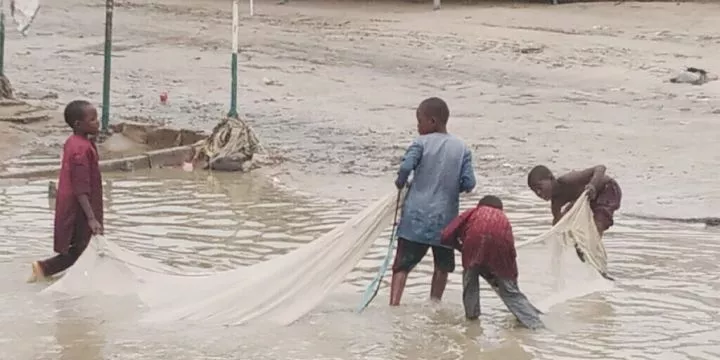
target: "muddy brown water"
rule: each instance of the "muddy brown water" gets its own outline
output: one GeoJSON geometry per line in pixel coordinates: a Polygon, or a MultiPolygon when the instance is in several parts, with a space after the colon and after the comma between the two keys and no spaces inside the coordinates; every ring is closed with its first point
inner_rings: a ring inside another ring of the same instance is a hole
{"type": "MultiPolygon", "coordinates": [[[[45,284],[25,284],[30,261],[51,254],[52,214],[47,197],[47,180],[0,186],[0,303],[0,359],[225,359],[593,359],[710,359],[720,357],[720,325],[716,255],[720,247],[718,232],[698,226],[648,221],[618,216],[616,227],[605,236],[612,270],[618,280],[615,288],[566,302],[553,308],[546,318],[550,330],[535,333],[516,328],[504,308],[488,291],[483,298],[484,314],[479,323],[468,323],[463,320],[458,274],[453,274],[443,304],[434,306],[426,301],[432,260],[426,259],[411,276],[403,307],[388,308],[386,286],[368,310],[360,315],[353,312],[362,290],[373,277],[385,253],[386,231],[342,286],[319,307],[290,327],[171,328],[143,328],[133,320],[133,305],[121,303],[103,304],[37,295],[45,284]]],[[[107,231],[120,244],[146,256],[186,269],[227,269],[264,260],[286,253],[343,222],[366,205],[367,201],[341,202],[308,197],[277,188],[264,177],[254,175],[213,177],[169,171],[105,176],[107,231]]],[[[529,194],[503,194],[518,238],[530,238],[548,228],[548,209],[529,194]]],[[[532,279],[532,274],[521,274],[521,279],[532,279]]],[[[465,199],[465,207],[476,199],[465,199]]]]}

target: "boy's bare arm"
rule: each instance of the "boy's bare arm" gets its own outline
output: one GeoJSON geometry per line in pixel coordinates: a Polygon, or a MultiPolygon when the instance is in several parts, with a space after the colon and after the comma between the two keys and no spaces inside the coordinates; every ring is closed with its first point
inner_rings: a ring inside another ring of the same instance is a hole
{"type": "Polygon", "coordinates": [[[554,201],[554,199],[551,203],[551,210],[553,218],[552,225],[554,226],[562,217],[562,204],[558,201],[554,201]]]}

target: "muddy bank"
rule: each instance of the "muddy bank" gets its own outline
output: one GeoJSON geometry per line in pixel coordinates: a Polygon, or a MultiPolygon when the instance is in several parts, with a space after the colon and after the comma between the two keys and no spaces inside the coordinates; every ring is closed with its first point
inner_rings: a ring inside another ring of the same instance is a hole
{"type": "MultiPolygon", "coordinates": [[[[718,81],[700,86],[667,83],[667,79],[686,65],[715,70],[711,56],[720,50],[720,32],[714,24],[720,4],[614,3],[515,6],[488,4],[469,6],[448,4],[441,12],[430,11],[427,4],[294,2],[281,6],[265,0],[256,3],[256,17],[243,16],[241,29],[240,102],[243,117],[249,119],[266,145],[284,154],[289,161],[277,175],[308,191],[335,197],[365,196],[388,189],[399,156],[414,136],[413,108],[423,97],[435,95],[448,99],[452,112],[450,130],[462,136],[473,149],[482,192],[497,186],[525,192],[525,171],[540,162],[562,171],[603,162],[624,188],[624,211],[665,216],[698,217],[719,215],[720,193],[713,181],[720,175],[719,159],[712,150],[720,133],[717,125],[720,109],[718,81]],[[428,28],[427,23],[440,23],[444,26],[428,28]]],[[[220,1],[165,2],[127,1],[119,2],[116,17],[112,116],[142,116],[181,127],[209,130],[226,113],[228,104],[230,5],[220,1]],[[168,105],[161,105],[157,94],[168,91],[168,105]]],[[[17,90],[46,88],[61,94],[59,103],[76,97],[101,98],[103,9],[100,4],[76,0],[46,5],[30,37],[8,39],[8,71],[17,90]]]]}

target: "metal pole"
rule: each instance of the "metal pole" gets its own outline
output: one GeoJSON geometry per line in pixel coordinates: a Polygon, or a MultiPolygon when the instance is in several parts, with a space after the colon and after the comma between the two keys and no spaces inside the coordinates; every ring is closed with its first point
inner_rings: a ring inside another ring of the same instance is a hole
{"type": "Polygon", "coordinates": [[[5,39],[5,16],[4,1],[0,0],[0,76],[4,76],[4,69],[5,39]]]}
{"type": "Polygon", "coordinates": [[[233,13],[232,24],[232,44],[231,67],[231,100],[230,109],[227,116],[233,118],[238,118],[237,105],[237,85],[238,71],[237,62],[239,35],[239,0],[233,0],[232,9],[233,13]]]}
{"type": "Polygon", "coordinates": [[[102,106],[102,115],[101,119],[102,123],[102,131],[105,135],[109,133],[109,121],[110,99],[111,64],[112,40],[112,33],[113,23],[112,25],[114,6],[114,0],[106,0],[105,38],[104,47],[104,64],[103,83],[102,106]]]}

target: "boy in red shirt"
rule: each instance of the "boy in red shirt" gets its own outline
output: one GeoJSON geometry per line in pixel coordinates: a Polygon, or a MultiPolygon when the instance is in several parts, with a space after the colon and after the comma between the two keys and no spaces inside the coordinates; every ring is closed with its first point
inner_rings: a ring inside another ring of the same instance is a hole
{"type": "Polygon", "coordinates": [[[441,244],[458,249],[462,254],[463,278],[463,301],[467,319],[475,320],[480,314],[479,276],[484,278],[492,287],[508,308],[524,326],[533,329],[545,327],[539,317],[540,311],[532,305],[525,295],[519,289],[517,283],[518,274],[513,234],[511,226],[503,211],[503,205],[500,199],[494,196],[485,196],[479,202],[476,208],[468,210],[456,218],[443,230],[441,244]]]}
{"type": "Polygon", "coordinates": [[[97,111],[88,101],[77,100],[68,104],[64,111],[65,122],[73,129],[73,134],[66,141],[64,145],[56,202],[54,226],[54,249],[57,255],[44,261],[37,261],[32,263],[33,274],[29,281],[37,281],[64,271],[75,263],[89,243],[93,234],[103,234],[103,205],[102,180],[99,168],[99,159],[97,149],[92,138],[99,133],[99,125],[97,111]]]}

